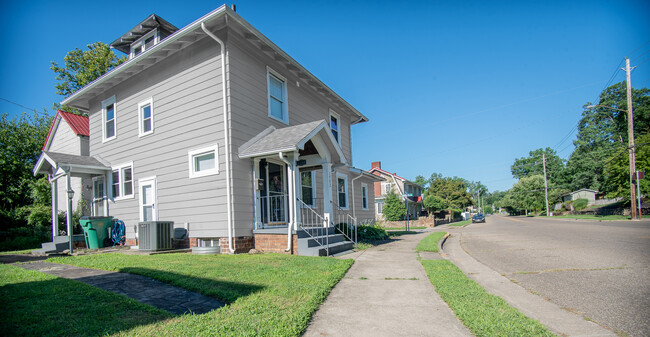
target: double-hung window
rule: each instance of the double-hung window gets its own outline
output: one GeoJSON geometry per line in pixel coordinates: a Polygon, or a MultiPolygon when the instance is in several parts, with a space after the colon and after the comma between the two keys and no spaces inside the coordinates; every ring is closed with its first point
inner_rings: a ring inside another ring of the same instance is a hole
{"type": "Polygon", "coordinates": [[[189,170],[189,177],[193,178],[217,174],[219,173],[218,160],[218,145],[215,145],[191,151],[188,152],[189,170]]]}
{"type": "Polygon", "coordinates": [[[348,209],[348,202],[347,193],[348,187],[347,180],[347,176],[346,176],[342,174],[337,174],[337,188],[338,202],[338,206],[342,209],[348,209]]]}
{"type": "Polygon", "coordinates": [[[112,179],[111,185],[111,189],[113,200],[117,200],[129,198],[133,198],[134,195],[133,190],[133,163],[132,162],[120,165],[113,168],[111,177],[112,179]]]}
{"type": "Polygon", "coordinates": [[[108,141],[116,138],[116,132],[117,134],[116,125],[116,100],[114,95],[113,97],[107,99],[102,102],[102,119],[103,123],[102,127],[103,141],[108,141]]]}
{"type": "Polygon", "coordinates": [[[382,191],[384,195],[387,195],[392,193],[392,184],[390,183],[382,183],[382,191]]]}
{"type": "Polygon", "coordinates": [[[362,209],[367,210],[368,208],[368,189],[367,184],[363,183],[361,185],[362,209]]]}
{"type": "Polygon", "coordinates": [[[154,30],[136,41],[131,45],[131,52],[129,56],[130,58],[134,58],[136,56],[149,49],[159,42],[159,35],[157,30],[154,30]]]}
{"type": "Polygon", "coordinates": [[[330,129],[334,137],[339,144],[339,146],[341,142],[340,135],[340,120],[339,115],[334,112],[331,109],[329,114],[330,120],[330,129]]]}
{"type": "Polygon", "coordinates": [[[315,182],[314,175],[314,171],[307,172],[300,172],[301,184],[302,200],[306,205],[310,206],[314,206],[314,202],[315,188],[314,189],[315,182]]]}
{"type": "Polygon", "coordinates": [[[288,124],[288,111],[287,90],[286,79],[271,69],[267,68],[268,101],[268,115],[273,118],[288,124]]]}
{"type": "Polygon", "coordinates": [[[154,128],[153,121],[153,99],[151,98],[138,104],[139,118],[139,136],[141,137],[153,133],[154,128]]]}

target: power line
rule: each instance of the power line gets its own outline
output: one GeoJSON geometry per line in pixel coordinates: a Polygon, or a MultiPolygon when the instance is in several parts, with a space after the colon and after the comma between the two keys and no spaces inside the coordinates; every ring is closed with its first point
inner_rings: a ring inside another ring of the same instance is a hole
{"type": "Polygon", "coordinates": [[[35,112],[38,113],[48,115],[46,112],[39,111],[35,109],[28,107],[27,107],[23,105],[9,100],[4,98],[0,98],[0,100],[6,101],[7,102],[21,107],[35,112]]]}
{"type": "Polygon", "coordinates": [[[648,53],[649,51],[650,53],[650,49],[646,51],[630,61],[633,62],[640,58],[642,56],[648,53]]]}
{"type": "Polygon", "coordinates": [[[640,49],[647,44],[650,43],[650,40],[647,41],[640,46],[638,47],[630,53],[628,53],[628,57],[632,55],[638,50],[640,49]]]}

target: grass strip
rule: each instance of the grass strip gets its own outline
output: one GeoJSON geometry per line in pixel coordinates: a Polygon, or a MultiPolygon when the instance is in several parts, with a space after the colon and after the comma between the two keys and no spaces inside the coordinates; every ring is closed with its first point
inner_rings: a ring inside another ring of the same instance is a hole
{"type": "Polygon", "coordinates": [[[469,220],[465,220],[458,222],[450,223],[449,226],[452,227],[464,226],[469,224],[471,223],[471,219],[467,219],[469,220]]]}
{"type": "Polygon", "coordinates": [[[205,314],[180,316],[167,320],[142,325],[122,333],[126,335],[170,336],[299,336],[306,327],[311,316],[352,264],[352,260],[271,254],[214,255],[166,254],[145,256],[114,253],[69,257],[50,258],[48,262],[63,263],[84,267],[138,274],[225,301],[228,305],[205,314]]]}
{"type": "Polygon", "coordinates": [[[164,322],[172,317],[169,313],[138,302],[127,297],[102,290],[83,283],[9,265],[0,265],[0,295],[1,300],[0,336],[99,336],[117,333],[142,325],[164,322]]]}
{"type": "Polygon", "coordinates": [[[450,306],[457,316],[470,330],[476,336],[555,336],[547,328],[537,321],[528,317],[509,305],[500,297],[490,294],[474,281],[469,279],[461,270],[448,260],[421,260],[423,265],[430,280],[443,300],[450,306]]]}
{"type": "Polygon", "coordinates": [[[447,233],[445,232],[434,232],[425,238],[419,242],[416,248],[417,251],[434,252],[439,252],[438,243],[447,233]]]}
{"type": "Polygon", "coordinates": [[[624,220],[630,220],[631,218],[630,216],[616,215],[561,215],[557,216],[553,216],[552,218],[557,218],[578,219],[601,220],[607,221],[624,220]]]}
{"type": "MultiPolygon", "coordinates": [[[[387,231],[404,231],[408,228],[405,227],[382,227],[387,231]]],[[[425,229],[429,227],[423,226],[409,226],[408,229],[411,230],[421,229],[425,229]]]]}

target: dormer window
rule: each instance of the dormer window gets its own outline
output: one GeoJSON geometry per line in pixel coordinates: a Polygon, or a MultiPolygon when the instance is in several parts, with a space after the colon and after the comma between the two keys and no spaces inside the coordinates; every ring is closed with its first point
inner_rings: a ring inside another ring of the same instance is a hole
{"type": "Polygon", "coordinates": [[[130,58],[133,58],[149,49],[159,42],[159,36],[158,31],[159,30],[155,29],[141,38],[135,41],[131,46],[130,58]]]}

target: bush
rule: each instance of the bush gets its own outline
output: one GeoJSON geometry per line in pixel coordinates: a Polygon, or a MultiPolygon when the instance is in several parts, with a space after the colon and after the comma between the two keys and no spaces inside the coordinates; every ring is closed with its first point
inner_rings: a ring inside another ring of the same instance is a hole
{"type": "Polygon", "coordinates": [[[358,226],[357,233],[359,241],[371,241],[384,240],[389,238],[388,234],[384,228],[376,224],[374,225],[362,225],[358,226]]]}
{"type": "Polygon", "coordinates": [[[387,221],[399,221],[403,220],[406,213],[406,207],[397,195],[391,192],[386,198],[384,202],[383,213],[387,221]]]}
{"type": "Polygon", "coordinates": [[[575,210],[581,210],[586,208],[588,204],[588,199],[580,198],[582,199],[578,199],[573,202],[573,207],[574,205],[575,210]]]}

